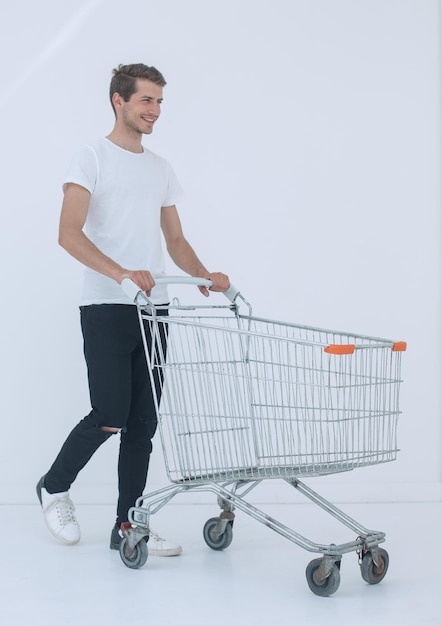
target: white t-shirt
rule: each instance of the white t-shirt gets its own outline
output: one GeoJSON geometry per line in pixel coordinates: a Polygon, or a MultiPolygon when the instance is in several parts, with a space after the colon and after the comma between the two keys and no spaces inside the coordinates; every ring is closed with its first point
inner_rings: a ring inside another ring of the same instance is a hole
{"type": "MultiPolygon", "coordinates": [[[[99,250],[126,269],[135,270],[148,269],[155,278],[164,274],[165,269],[160,226],[161,208],[175,205],[181,194],[181,188],[172,169],[166,160],[146,149],[140,154],[122,149],[107,139],[101,138],[93,143],[80,148],[71,161],[64,183],[75,183],[87,189],[91,194],[90,204],[85,227],[86,234],[99,250]]],[[[130,300],[117,282],[86,267],[84,275],[81,305],[109,303],[129,304],[130,300]]],[[[163,285],[157,285],[152,291],[151,300],[157,304],[168,302],[167,288],[163,285]]]]}

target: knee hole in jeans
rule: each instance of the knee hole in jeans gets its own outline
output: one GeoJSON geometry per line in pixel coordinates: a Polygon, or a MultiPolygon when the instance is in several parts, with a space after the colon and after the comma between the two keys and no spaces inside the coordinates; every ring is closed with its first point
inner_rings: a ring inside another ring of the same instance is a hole
{"type": "Polygon", "coordinates": [[[120,432],[121,430],[121,428],[110,427],[106,426],[100,426],[100,430],[112,434],[116,434],[120,432]]]}

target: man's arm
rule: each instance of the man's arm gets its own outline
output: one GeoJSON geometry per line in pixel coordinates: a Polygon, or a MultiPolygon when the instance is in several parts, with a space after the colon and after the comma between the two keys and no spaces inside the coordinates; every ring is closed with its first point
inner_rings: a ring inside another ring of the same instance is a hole
{"type": "MultiPolygon", "coordinates": [[[[165,239],[168,252],[174,263],[181,269],[190,275],[196,277],[207,278],[211,280],[213,284],[210,290],[221,292],[227,291],[230,286],[229,278],[224,274],[219,272],[212,273],[208,271],[199,259],[191,246],[184,236],[181,224],[177,210],[175,206],[162,207],[161,214],[161,226],[165,239]]],[[[205,287],[200,287],[200,291],[206,296],[210,295],[205,287]]]]}
{"type": "Polygon", "coordinates": [[[99,250],[85,234],[83,230],[89,209],[90,193],[83,187],[73,183],[68,183],[65,190],[60,219],[59,232],[59,243],[69,254],[88,267],[111,278],[120,284],[125,277],[131,278],[149,296],[155,281],[148,270],[130,271],[122,267],[99,250]]]}

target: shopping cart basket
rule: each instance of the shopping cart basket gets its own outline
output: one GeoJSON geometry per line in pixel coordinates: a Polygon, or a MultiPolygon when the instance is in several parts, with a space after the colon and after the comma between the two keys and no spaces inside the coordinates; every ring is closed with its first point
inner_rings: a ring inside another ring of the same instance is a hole
{"type": "MultiPolygon", "coordinates": [[[[206,544],[214,550],[223,550],[231,544],[234,510],[239,509],[308,551],[323,554],[308,564],[306,575],[309,587],[317,595],[330,596],[340,585],[340,563],[344,553],[357,552],[363,580],[371,584],[379,583],[385,577],[389,561],[388,553],[378,546],[385,540],[385,533],[368,530],[301,482],[301,478],[336,473],[395,460],[398,451],[396,434],[399,409],[400,366],[406,343],[285,323],[252,316],[251,306],[233,286],[226,294],[230,303],[220,306],[182,305],[176,298],[162,315],[138,287],[126,278],[123,287],[137,305],[141,330],[155,402],[169,485],[141,497],[129,513],[129,522],[124,525],[120,553],[123,562],[130,568],[142,568],[148,556],[148,547],[144,539],[149,533],[149,518],[178,494],[192,490],[216,493],[221,513],[206,522],[203,533],[206,544]],[[245,496],[265,479],[282,479],[355,533],[357,539],[340,545],[322,545],[309,540],[246,501],[245,496]]],[[[168,277],[156,281],[211,285],[210,280],[168,277]]]]}

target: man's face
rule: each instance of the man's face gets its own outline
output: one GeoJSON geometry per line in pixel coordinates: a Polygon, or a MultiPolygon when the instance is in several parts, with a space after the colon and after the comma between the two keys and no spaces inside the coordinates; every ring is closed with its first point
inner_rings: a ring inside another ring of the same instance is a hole
{"type": "Polygon", "coordinates": [[[163,98],[163,92],[162,87],[146,79],[137,79],[137,90],[131,97],[128,102],[121,101],[121,111],[122,119],[127,128],[143,134],[148,134],[152,133],[153,127],[160,114],[161,105],[163,98]]]}

